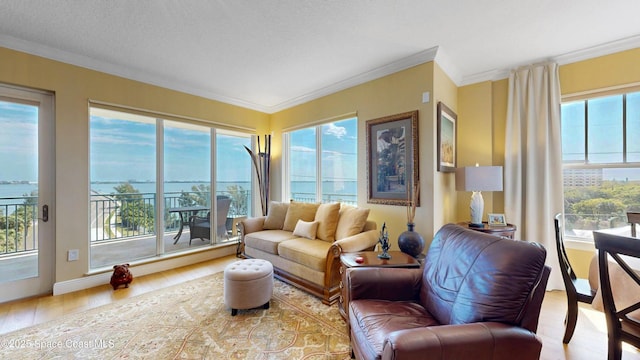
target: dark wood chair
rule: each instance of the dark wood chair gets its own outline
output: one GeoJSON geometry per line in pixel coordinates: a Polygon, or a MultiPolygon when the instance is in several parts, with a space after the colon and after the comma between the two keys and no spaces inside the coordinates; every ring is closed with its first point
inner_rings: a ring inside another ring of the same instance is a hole
{"type": "Polygon", "coordinates": [[[624,255],[640,259],[640,240],[636,238],[594,231],[594,242],[598,252],[600,285],[608,332],[608,360],[621,360],[622,350],[622,341],[640,348],[640,319],[628,316],[633,312],[640,309],[640,301],[637,297],[625,307],[619,310],[613,295],[610,267],[617,265],[634,281],[637,288],[636,294],[640,294],[640,276],[629,266],[627,260],[620,255],[624,255]]]}
{"type": "Polygon", "coordinates": [[[577,277],[571,266],[564,246],[563,237],[563,223],[562,214],[557,214],[554,218],[556,239],[556,244],[559,261],[560,269],[566,290],[567,298],[567,313],[565,319],[565,331],[563,339],[563,343],[568,344],[572,337],[576,326],[578,312],[578,302],[592,304],[595,295],[595,291],[591,289],[588,279],[577,278],[577,277]]]}
{"type": "Polygon", "coordinates": [[[631,226],[631,236],[633,237],[637,237],[636,234],[636,225],[640,223],[640,212],[627,212],[628,223],[629,222],[631,226]]]}
{"type": "MultiPolygon", "coordinates": [[[[191,216],[189,220],[190,235],[189,246],[194,238],[198,238],[203,241],[206,239],[210,239],[211,228],[210,221],[210,213],[208,213],[206,217],[191,216]]],[[[230,208],[231,198],[226,196],[218,195],[216,201],[216,206],[217,216],[216,220],[217,226],[217,231],[216,233],[218,237],[222,237],[226,236],[228,238],[226,223],[228,213],[230,208]]]]}

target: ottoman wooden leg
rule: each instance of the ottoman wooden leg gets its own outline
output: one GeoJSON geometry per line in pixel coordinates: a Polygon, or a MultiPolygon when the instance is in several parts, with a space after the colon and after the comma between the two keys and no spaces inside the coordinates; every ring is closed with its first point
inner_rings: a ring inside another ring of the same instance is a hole
{"type": "Polygon", "coordinates": [[[270,303],[268,302],[263,305],[263,309],[269,309],[270,305],[270,303]]]}
{"type": "Polygon", "coordinates": [[[231,309],[231,314],[232,316],[236,316],[238,312],[238,309],[231,309]]]}

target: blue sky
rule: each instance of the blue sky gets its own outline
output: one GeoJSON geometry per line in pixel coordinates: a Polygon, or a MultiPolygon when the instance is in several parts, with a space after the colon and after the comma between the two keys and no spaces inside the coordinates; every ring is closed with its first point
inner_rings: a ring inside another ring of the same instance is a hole
{"type": "MultiPolygon", "coordinates": [[[[357,177],[357,119],[353,118],[320,126],[322,147],[322,165],[323,179],[356,181],[357,177]]],[[[293,181],[314,180],[316,176],[316,127],[312,127],[291,132],[291,145],[292,149],[291,160],[291,175],[293,181]]]]}
{"type": "Polygon", "coordinates": [[[37,122],[38,110],[37,106],[16,104],[0,101],[0,181],[37,181],[37,122]]]}
{"type": "MultiPolygon", "coordinates": [[[[156,124],[152,118],[134,117],[130,120],[123,120],[111,117],[92,115],[90,129],[91,157],[91,181],[121,181],[125,180],[154,181],[156,169],[156,124]]],[[[179,181],[208,182],[210,174],[210,128],[170,121],[164,121],[164,161],[165,181],[179,181]]],[[[218,181],[250,181],[250,158],[243,145],[250,146],[250,138],[217,133],[217,142],[218,152],[216,177],[218,181]]]]}
{"type": "MultiPolygon", "coordinates": [[[[90,171],[91,181],[124,181],[128,180],[151,181],[155,179],[156,126],[155,119],[127,114],[128,120],[118,119],[117,112],[98,110],[91,116],[90,129],[90,171]]],[[[37,140],[37,107],[0,101],[0,180],[13,181],[37,181],[37,140]]],[[[204,181],[209,178],[210,168],[210,133],[208,128],[165,121],[165,181],[204,181]]],[[[324,178],[355,180],[357,176],[356,156],[357,120],[350,120],[321,125],[323,147],[322,162],[324,178]]],[[[218,181],[250,181],[253,171],[249,157],[243,145],[250,146],[250,138],[219,132],[217,138],[218,154],[216,174],[218,181]]],[[[315,172],[315,130],[297,130],[293,145],[294,153],[300,156],[295,162],[301,175],[315,172]]]]}

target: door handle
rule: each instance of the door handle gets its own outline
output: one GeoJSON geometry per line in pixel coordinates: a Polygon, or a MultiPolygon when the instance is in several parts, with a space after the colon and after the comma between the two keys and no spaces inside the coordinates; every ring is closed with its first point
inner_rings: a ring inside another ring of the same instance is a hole
{"type": "Polygon", "coordinates": [[[42,218],[43,222],[47,222],[49,218],[49,209],[48,205],[43,205],[42,212],[42,218]]]}

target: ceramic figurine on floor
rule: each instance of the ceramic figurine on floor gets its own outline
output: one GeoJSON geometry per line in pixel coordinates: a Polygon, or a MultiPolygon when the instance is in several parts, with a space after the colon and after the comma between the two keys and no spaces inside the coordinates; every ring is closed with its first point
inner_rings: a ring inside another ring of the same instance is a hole
{"type": "Polygon", "coordinates": [[[127,289],[133,280],[133,276],[129,269],[129,264],[123,264],[121,265],[114,265],[114,271],[110,283],[115,291],[120,285],[124,285],[127,289]]]}

